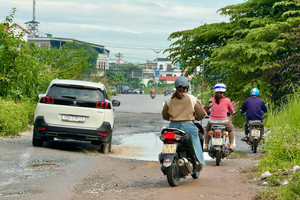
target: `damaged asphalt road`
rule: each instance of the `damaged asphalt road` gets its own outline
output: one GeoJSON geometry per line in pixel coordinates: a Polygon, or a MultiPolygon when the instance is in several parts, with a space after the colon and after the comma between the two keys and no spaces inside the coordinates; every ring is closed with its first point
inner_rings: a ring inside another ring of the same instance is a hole
{"type": "MultiPolygon", "coordinates": [[[[0,199],[11,200],[41,199],[45,200],[56,199],[128,199],[174,199],[190,198],[195,199],[253,199],[260,185],[249,177],[253,167],[258,160],[244,143],[237,143],[237,149],[247,153],[247,157],[238,159],[227,159],[221,162],[221,166],[216,167],[214,161],[207,161],[207,165],[202,170],[199,179],[194,180],[190,177],[183,179],[178,187],[173,188],[169,187],[166,178],[160,170],[160,166],[157,160],[157,154],[154,149],[159,147],[160,141],[155,139],[161,129],[169,124],[161,119],[160,110],[165,97],[159,95],[153,100],[147,95],[121,95],[115,98],[121,101],[121,106],[116,111],[115,129],[113,138],[112,153],[104,155],[98,152],[98,147],[82,141],[66,141],[56,140],[50,143],[45,143],[44,147],[35,147],[31,146],[32,130],[26,131],[20,137],[12,138],[0,138],[0,199]],[[145,134],[145,141],[153,140],[153,150],[149,144],[151,157],[146,158],[143,145],[137,145],[145,134]],[[154,105],[146,112],[145,103],[154,105]],[[131,141],[131,136],[140,134],[139,138],[131,141]],[[130,105],[133,100],[134,108],[130,105]],[[136,99],[144,105],[138,104],[136,99]]],[[[242,131],[236,137],[242,137],[242,131]]]]}

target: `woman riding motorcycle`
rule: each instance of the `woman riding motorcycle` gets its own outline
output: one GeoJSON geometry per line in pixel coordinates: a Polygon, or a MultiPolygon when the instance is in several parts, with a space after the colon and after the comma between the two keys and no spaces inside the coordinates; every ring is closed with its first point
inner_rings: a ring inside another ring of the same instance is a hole
{"type": "Polygon", "coordinates": [[[185,131],[191,137],[198,162],[199,162],[203,165],[205,165],[204,157],[203,154],[198,133],[198,128],[194,125],[193,121],[196,119],[202,119],[207,115],[197,98],[191,95],[187,94],[188,90],[189,83],[187,78],[183,76],[176,78],[175,85],[176,90],[170,99],[165,102],[162,112],[162,116],[164,120],[170,121],[169,128],[176,128],[185,131]]]}
{"type": "Polygon", "coordinates": [[[224,84],[220,83],[217,83],[214,88],[215,96],[208,101],[213,103],[213,104],[211,108],[209,121],[208,121],[206,134],[205,135],[205,140],[204,151],[208,151],[209,136],[208,133],[211,129],[211,126],[215,124],[221,125],[225,125],[227,127],[229,134],[229,140],[230,146],[229,148],[232,152],[234,148],[233,142],[234,144],[234,138],[235,130],[233,125],[231,121],[227,119],[227,112],[228,110],[232,116],[235,112],[233,108],[232,104],[229,98],[225,97],[226,87],[224,84]]]}

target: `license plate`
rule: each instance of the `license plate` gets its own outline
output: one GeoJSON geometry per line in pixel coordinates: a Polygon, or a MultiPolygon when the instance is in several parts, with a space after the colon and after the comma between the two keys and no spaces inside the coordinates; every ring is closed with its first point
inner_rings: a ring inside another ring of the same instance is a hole
{"type": "Polygon", "coordinates": [[[223,145],[223,138],[212,138],[212,145],[223,145]]]}
{"type": "Polygon", "coordinates": [[[163,149],[162,153],[165,154],[174,154],[176,151],[176,146],[178,145],[174,144],[165,144],[163,145],[163,149]]]}
{"type": "Polygon", "coordinates": [[[260,130],[252,130],[251,132],[251,136],[254,137],[260,137],[260,130]]]}
{"type": "Polygon", "coordinates": [[[85,122],[85,117],[83,116],[78,116],[66,115],[62,115],[62,119],[63,121],[76,122],[82,123],[85,122]]]}

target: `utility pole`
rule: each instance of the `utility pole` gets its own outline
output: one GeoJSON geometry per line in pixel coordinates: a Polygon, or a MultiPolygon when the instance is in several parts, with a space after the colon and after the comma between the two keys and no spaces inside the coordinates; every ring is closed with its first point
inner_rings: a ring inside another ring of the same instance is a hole
{"type": "Polygon", "coordinates": [[[205,55],[203,52],[203,62],[202,73],[202,77],[201,90],[202,88],[201,93],[201,104],[205,103],[204,102],[204,98],[203,93],[204,87],[203,89],[204,85],[204,74],[205,60],[205,55]]]}
{"type": "MultiPolygon", "coordinates": [[[[164,49],[153,49],[153,50],[156,54],[157,55],[156,58],[156,66],[155,77],[159,77],[159,73],[158,64],[158,54],[164,49]],[[156,73],[157,71],[158,73],[156,73]]],[[[156,86],[157,86],[156,82],[156,78],[155,80],[155,89],[157,93],[157,87],[156,86]]]]}

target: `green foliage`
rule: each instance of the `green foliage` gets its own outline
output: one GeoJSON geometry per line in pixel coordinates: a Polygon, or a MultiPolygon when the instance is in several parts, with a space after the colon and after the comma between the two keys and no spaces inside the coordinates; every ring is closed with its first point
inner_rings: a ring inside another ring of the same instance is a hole
{"type": "Polygon", "coordinates": [[[270,110],[267,120],[265,124],[268,130],[267,138],[263,146],[263,148],[266,154],[261,160],[257,168],[260,173],[267,171],[270,171],[273,175],[267,179],[269,185],[274,186],[281,184],[285,180],[289,180],[289,185],[282,187],[270,191],[268,190],[260,193],[260,199],[271,199],[266,196],[272,193],[272,199],[296,199],[300,194],[300,173],[295,174],[290,170],[294,165],[299,165],[300,161],[300,145],[299,141],[300,135],[300,112],[299,114],[300,107],[299,100],[300,102],[299,88],[293,95],[288,98],[286,105],[279,109],[274,110],[270,110]]]}
{"type": "Polygon", "coordinates": [[[135,88],[139,88],[142,86],[140,85],[141,79],[139,78],[134,78],[133,75],[133,71],[139,71],[143,70],[138,66],[132,63],[128,63],[126,64],[125,64],[113,66],[106,72],[107,82],[110,85],[117,85],[128,84],[130,88],[137,89],[135,88]]]}
{"type": "Polygon", "coordinates": [[[274,102],[280,102],[281,97],[292,93],[291,87],[299,84],[299,74],[300,70],[299,55],[299,26],[300,22],[299,11],[299,0],[280,1],[278,0],[269,0],[265,1],[257,0],[248,0],[247,2],[226,7],[219,10],[220,14],[230,16],[230,23],[224,23],[206,24],[195,29],[177,32],[173,33],[169,36],[169,40],[175,40],[166,51],[170,53],[170,58],[175,62],[182,61],[182,69],[188,75],[192,74],[197,66],[202,66],[202,53],[206,54],[205,74],[206,82],[213,85],[217,82],[222,82],[226,84],[228,89],[227,95],[237,102],[241,102],[248,97],[249,92],[253,87],[257,87],[262,91],[261,98],[270,100],[274,102]]]}
{"type": "Polygon", "coordinates": [[[244,126],[246,122],[246,115],[242,115],[238,110],[236,110],[236,114],[233,116],[232,117],[232,121],[234,125],[243,129],[244,129],[244,126]]]}
{"type": "Polygon", "coordinates": [[[273,199],[280,200],[299,200],[300,196],[300,174],[299,172],[295,174],[294,174],[289,181],[289,184],[285,186],[281,187],[271,188],[273,189],[267,189],[259,191],[258,196],[257,194],[256,200],[275,200],[273,199]]]}
{"type": "Polygon", "coordinates": [[[51,80],[56,78],[67,79],[81,79],[83,74],[85,74],[91,65],[96,63],[97,53],[90,45],[84,45],[73,43],[68,43],[59,48],[40,48],[33,43],[29,44],[22,40],[23,34],[15,35],[10,27],[15,13],[17,9],[13,9],[11,14],[7,16],[3,23],[0,23],[0,99],[1,112],[0,115],[0,135],[4,136],[9,135],[15,135],[28,127],[28,124],[33,124],[33,115],[37,94],[45,92],[51,80]]]}
{"type": "Polygon", "coordinates": [[[290,97],[289,102],[286,106],[284,106],[279,110],[271,110],[266,121],[265,125],[270,131],[268,138],[263,148],[268,152],[268,156],[262,159],[262,166],[268,167],[268,169],[273,170],[280,168],[286,168],[292,165],[296,165],[300,163],[300,145],[299,141],[300,133],[300,112],[299,114],[300,107],[299,100],[300,102],[299,92],[295,92],[294,96],[290,97]]]}
{"type": "Polygon", "coordinates": [[[0,97],[0,111],[1,109],[0,116],[0,136],[17,135],[22,131],[23,131],[29,128],[29,126],[28,122],[32,122],[32,118],[35,105],[36,104],[29,101],[25,101],[21,103],[15,103],[14,101],[1,99],[0,97]]]}
{"type": "MultiPolygon", "coordinates": [[[[82,75],[87,71],[90,65],[88,62],[91,56],[86,51],[91,52],[92,50],[85,45],[79,45],[75,43],[68,43],[58,49],[54,48],[39,48],[33,43],[29,44],[21,40],[23,34],[16,35],[8,28],[12,20],[16,10],[14,8],[12,14],[5,19],[4,23],[0,24],[0,96],[17,100],[28,97],[31,98],[35,98],[39,92],[45,92],[45,91],[51,80],[55,78],[70,79],[81,79],[82,75]]],[[[95,60],[95,55],[92,56],[95,60]]]]}
{"type": "Polygon", "coordinates": [[[81,51],[82,57],[84,57],[88,58],[87,63],[89,64],[89,68],[95,70],[96,70],[96,62],[97,64],[98,53],[91,45],[84,43],[72,42],[74,43],[70,43],[68,48],[71,50],[76,50],[80,49],[81,51]]]}

